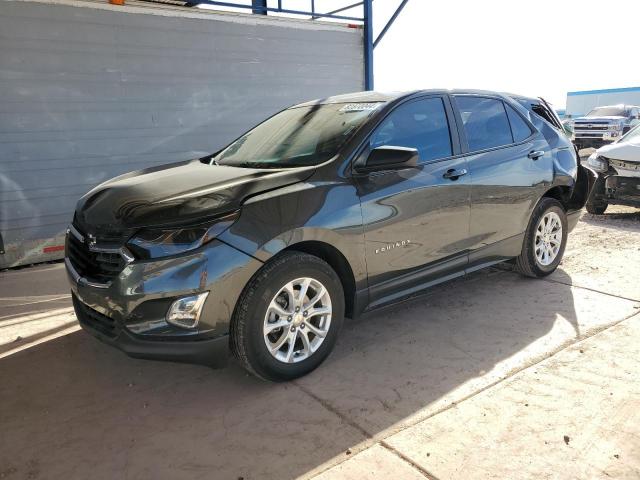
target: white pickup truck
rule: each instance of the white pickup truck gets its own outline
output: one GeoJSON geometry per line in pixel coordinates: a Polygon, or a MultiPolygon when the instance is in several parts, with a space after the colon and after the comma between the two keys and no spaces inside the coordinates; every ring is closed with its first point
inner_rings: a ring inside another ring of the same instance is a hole
{"type": "Polygon", "coordinates": [[[617,140],[640,122],[640,106],[628,105],[620,105],[604,106],[595,108],[586,115],[573,120],[574,142],[578,150],[586,148],[597,148],[611,143],[617,140]]]}

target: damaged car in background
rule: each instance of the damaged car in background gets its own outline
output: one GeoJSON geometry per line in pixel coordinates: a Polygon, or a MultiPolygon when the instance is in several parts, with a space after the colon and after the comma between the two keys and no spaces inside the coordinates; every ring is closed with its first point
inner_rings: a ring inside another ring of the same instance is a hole
{"type": "Polygon", "coordinates": [[[588,165],[598,173],[598,177],[586,206],[588,212],[594,214],[603,214],[610,203],[635,207],[640,207],[640,124],[615,143],[601,147],[590,156],[587,161],[588,165]]]}

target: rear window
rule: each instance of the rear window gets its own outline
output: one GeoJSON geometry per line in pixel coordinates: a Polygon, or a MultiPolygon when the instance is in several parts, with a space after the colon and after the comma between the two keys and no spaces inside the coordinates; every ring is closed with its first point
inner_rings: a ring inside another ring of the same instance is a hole
{"type": "MultiPolygon", "coordinates": [[[[537,117],[544,119],[549,124],[557,129],[562,131],[563,129],[562,125],[556,115],[539,100],[534,100],[518,97],[511,97],[529,111],[534,113],[537,117]]],[[[539,128],[535,118],[531,118],[531,121],[539,128]]]]}
{"type": "Polygon", "coordinates": [[[455,101],[460,112],[470,151],[482,150],[512,144],[513,140],[510,126],[503,102],[499,100],[490,98],[470,96],[456,96],[455,101]]]}

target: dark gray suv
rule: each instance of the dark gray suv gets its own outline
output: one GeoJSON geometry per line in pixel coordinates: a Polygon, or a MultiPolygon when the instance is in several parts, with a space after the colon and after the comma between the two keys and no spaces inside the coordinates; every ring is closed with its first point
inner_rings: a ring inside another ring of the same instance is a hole
{"type": "Polygon", "coordinates": [[[562,258],[569,232],[575,225],[593,181],[594,173],[580,166],[556,116],[543,100],[481,91],[450,91],[432,90],[390,95],[370,92],[339,96],[293,106],[271,117],[218,152],[204,158],[129,173],[103,183],[80,199],[67,236],[66,261],[77,318],[87,331],[131,356],[222,365],[230,350],[249,371],[265,379],[286,381],[316,368],[332,350],[345,316],[353,317],[380,306],[397,302],[429,287],[500,262],[512,261],[519,272],[537,278],[553,272],[562,258]]]}

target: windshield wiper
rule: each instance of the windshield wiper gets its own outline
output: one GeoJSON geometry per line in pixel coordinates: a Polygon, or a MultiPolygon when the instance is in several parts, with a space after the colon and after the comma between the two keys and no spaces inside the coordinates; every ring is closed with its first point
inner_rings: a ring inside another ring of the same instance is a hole
{"type": "Polygon", "coordinates": [[[255,161],[254,162],[250,161],[244,161],[246,162],[232,163],[224,163],[221,165],[227,166],[243,168],[271,169],[286,168],[290,167],[290,165],[285,165],[278,163],[259,162],[255,161]]]}

